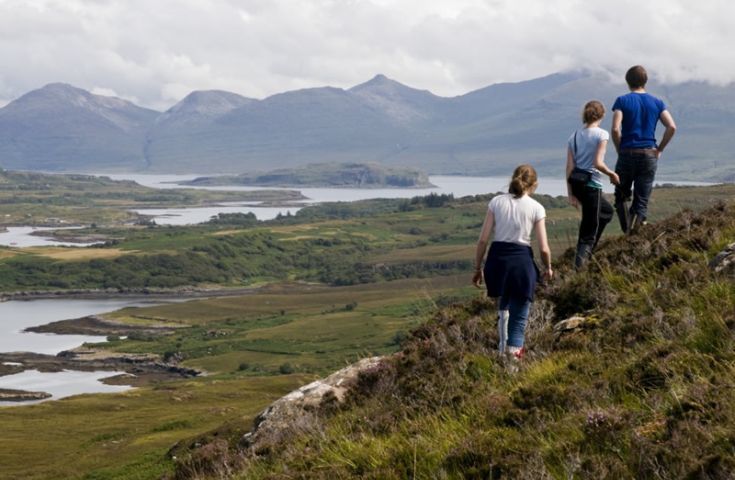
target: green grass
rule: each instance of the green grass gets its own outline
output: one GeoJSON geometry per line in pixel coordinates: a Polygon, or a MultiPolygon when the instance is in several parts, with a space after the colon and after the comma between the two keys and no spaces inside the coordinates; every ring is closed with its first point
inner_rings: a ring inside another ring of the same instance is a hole
{"type": "Polygon", "coordinates": [[[118,394],[83,395],[31,406],[0,408],[0,423],[3,427],[0,455],[0,479],[151,479],[171,470],[173,463],[165,454],[177,441],[206,431],[225,423],[237,424],[243,432],[249,430],[252,418],[269,403],[306,381],[308,377],[292,375],[254,378],[226,379],[199,379],[167,383],[156,387],[145,387],[118,394]]]}
{"type": "Polygon", "coordinates": [[[381,368],[363,377],[343,410],[323,412],[323,426],[315,432],[300,435],[272,450],[272,455],[245,460],[240,478],[442,478],[653,478],[729,478],[735,466],[735,399],[731,392],[735,369],[735,283],[731,274],[713,275],[706,264],[717,247],[734,242],[735,205],[707,210],[703,216],[681,214],[630,237],[606,241],[587,272],[576,273],[562,260],[557,281],[540,295],[530,327],[528,357],[518,374],[507,374],[491,352],[496,340],[493,303],[476,300],[442,309],[404,344],[401,356],[388,360],[381,368]],[[559,336],[553,332],[554,322],[564,318],[571,298],[586,299],[585,315],[593,319],[586,328],[559,336]]]}

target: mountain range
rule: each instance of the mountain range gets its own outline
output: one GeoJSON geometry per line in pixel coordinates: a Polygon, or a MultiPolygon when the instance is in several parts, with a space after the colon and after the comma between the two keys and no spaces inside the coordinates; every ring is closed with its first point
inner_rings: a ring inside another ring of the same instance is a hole
{"type": "MultiPolygon", "coordinates": [[[[434,174],[505,175],[518,163],[534,164],[541,173],[560,175],[564,167],[566,140],[578,125],[582,104],[593,97],[610,107],[617,95],[627,92],[623,82],[615,83],[604,75],[573,71],[516,83],[496,84],[455,97],[441,97],[424,90],[414,89],[381,75],[349,89],[324,87],[285,92],[259,100],[224,91],[194,91],[165,112],[157,112],[118,98],[96,95],[70,85],[55,83],[27,93],[0,109],[0,165],[5,169],[92,172],[242,173],[328,162],[379,162],[394,166],[419,168],[434,174]]],[[[735,115],[735,86],[690,82],[675,84],[649,84],[649,91],[665,100],[680,129],[659,165],[659,177],[677,179],[735,181],[735,167],[727,143],[735,115]]],[[[614,154],[610,145],[607,161],[614,165],[614,154]]],[[[609,114],[602,126],[609,129],[609,114]]]]}

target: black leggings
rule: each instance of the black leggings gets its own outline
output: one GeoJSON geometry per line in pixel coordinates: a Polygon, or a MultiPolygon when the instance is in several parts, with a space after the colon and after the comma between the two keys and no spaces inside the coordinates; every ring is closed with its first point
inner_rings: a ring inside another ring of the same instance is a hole
{"type": "Polygon", "coordinates": [[[613,217],[614,213],[613,207],[602,195],[602,189],[590,187],[576,182],[571,182],[572,193],[580,203],[582,208],[582,219],[579,230],[579,235],[578,244],[587,245],[592,249],[596,246],[605,228],[613,217]]]}

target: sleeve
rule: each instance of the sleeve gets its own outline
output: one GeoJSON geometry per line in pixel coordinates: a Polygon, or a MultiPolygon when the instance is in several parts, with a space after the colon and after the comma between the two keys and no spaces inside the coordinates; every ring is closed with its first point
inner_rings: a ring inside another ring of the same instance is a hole
{"type": "Polygon", "coordinates": [[[534,214],[534,224],[540,220],[546,218],[546,212],[544,207],[539,203],[537,203],[536,208],[534,214]]]}
{"type": "Polygon", "coordinates": [[[667,107],[663,100],[657,98],[657,105],[659,109],[659,114],[668,109],[667,108],[667,107]]]}
{"type": "Polygon", "coordinates": [[[599,134],[599,140],[598,144],[600,142],[609,140],[610,137],[609,132],[603,129],[600,129],[599,134]]]}
{"type": "Polygon", "coordinates": [[[621,97],[617,97],[613,105],[611,111],[620,110],[622,111],[622,106],[621,97]]]}
{"type": "Polygon", "coordinates": [[[498,197],[497,195],[493,197],[488,204],[488,210],[493,212],[493,214],[495,214],[495,210],[496,200],[498,197]]]}

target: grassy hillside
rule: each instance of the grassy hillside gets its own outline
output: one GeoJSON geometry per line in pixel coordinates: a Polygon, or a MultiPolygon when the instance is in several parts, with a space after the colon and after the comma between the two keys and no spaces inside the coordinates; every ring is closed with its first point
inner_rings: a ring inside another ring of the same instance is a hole
{"type": "MultiPolygon", "coordinates": [[[[557,279],[538,296],[527,337],[529,352],[518,373],[509,373],[496,358],[495,306],[487,300],[472,300],[440,309],[428,322],[414,330],[399,353],[364,375],[343,408],[324,407],[322,425],[314,430],[292,432],[287,441],[255,458],[237,453],[236,442],[231,456],[212,455],[215,463],[225,457],[241,463],[238,478],[515,478],[524,479],[651,478],[730,479],[735,466],[735,398],[732,391],[735,374],[735,280],[732,269],[716,275],[708,265],[710,258],[735,239],[735,205],[721,205],[699,214],[684,212],[643,230],[639,235],[606,240],[589,270],[577,274],[569,268],[570,255],[561,263],[557,279]],[[555,331],[554,324],[574,314],[584,316],[579,328],[555,331]]],[[[180,479],[208,468],[199,454],[197,466],[180,459],[180,479]]]]}
{"type": "MultiPolygon", "coordinates": [[[[220,285],[272,283],[250,295],[117,311],[109,318],[133,324],[163,323],[180,327],[170,335],[116,338],[95,347],[119,351],[154,353],[209,372],[208,377],[147,385],[120,395],[85,395],[35,406],[0,409],[3,447],[0,451],[0,478],[149,479],[168,473],[193,471],[185,446],[201,443],[207,459],[208,438],[231,440],[233,458],[238,459],[237,439],[250,428],[254,415],[283,394],[361,357],[403,351],[380,371],[365,377],[345,409],[327,414],[324,430],[296,437],[276,455],[239,464],[241,478],[308,478],[315,477],[432,478],[444,470],[448,478],[545,478],[568,478],[567,471],[579,478],[671,478],[700,467],[716,473],[730,464],[732,422],[730,335],[735,293],[730,278],[711,275],[705,265],[714,252],[735,238],[735,208],[714,209],[701,216],[678,213],[686,204],[706,209],[720,198],[733,198],[733,186],[658,190],[654,191],[653,218],[677,213],[676,217],[628,239],[615,238],[615,228],[589,273],[576,274],[560,266],[558,282],[541,294],[529,335],[530,359],[518,375],[509,376],[491,355],[495,340],[494,307],[469,285],[467,271],[488,197],[454,199],[431,197],[406,201],[376,201],[305,209],[302,215],[272,222],[242,225],[223,223],[194,227],[103,230],[121,240],[101,248],[83,249],[0,249],[0,266],[7,286],[30,278],[29,288],[44,287],[23,269],[53,264],[59,278],[71,282],[104,272],[131,272],[130,280],[187,271],[179,260],[187,255],[234,276],[220,285]],[[578,311],[590,318],[583,329],[556,338],[552,323],[578,311]],[[342,287],[290,279],[319,280],[322,270],[349,281],[342,287]],[[119,268],[149,258],[165,259],[157,270],[119,268]],[[276,262],[297,258],[304,251],[313,256],[293,270],[276,262]],[[644,462],[638,451],[650,451],[668,470],[644,462]],[[176,462],[167,452],[180,441],[176,462]],[[592,299],[590,285],[599,285],[599,295],[592,299]],[[249,275],[234,277],[241,265],[249,275]],[[356,272],[369,272],[367,279],[352,276],[356,272]],[[458,265],[456,274],[440,265],[458,265]],[[681,460],[666,456],[682,450],[681,460]]],[[[558,254],[575,241],[578,213],[557,199],[541,198],[547,205],[554,252],[558,254]]],[[[104,285],[105,276],[91,279],[89,285],[104,285]]]]}

